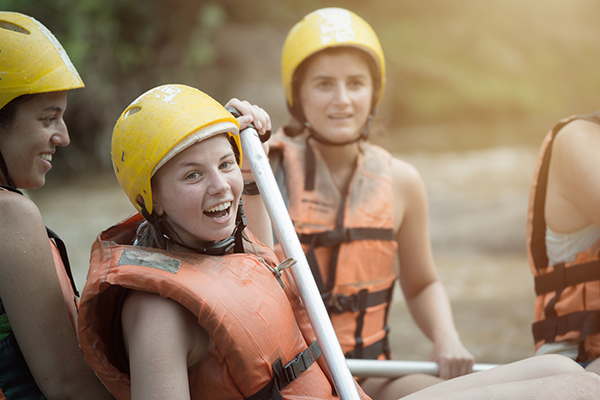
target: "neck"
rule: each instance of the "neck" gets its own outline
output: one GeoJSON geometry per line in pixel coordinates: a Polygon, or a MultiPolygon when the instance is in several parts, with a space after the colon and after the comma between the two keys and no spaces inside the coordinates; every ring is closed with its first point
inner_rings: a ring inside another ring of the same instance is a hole
{"type": "Polygon", "coordinates": [[[360,150],[358,142],[342,146],[328,145],[313,142],[311,144],[318,150],[325,162],[335,184],[341,195],[346,193],[352,177],[357,161],[360,150]]]}

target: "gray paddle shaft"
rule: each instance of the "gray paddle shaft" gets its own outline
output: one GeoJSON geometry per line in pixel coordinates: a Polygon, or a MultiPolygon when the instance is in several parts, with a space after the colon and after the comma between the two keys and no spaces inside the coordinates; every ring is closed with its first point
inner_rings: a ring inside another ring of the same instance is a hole
{"type": "MultiPolygon", "coordinates": [[[[378,360],[347,359],[346,362],[353,376],[365,378],[370,377],[395,378],[411,374],[419,373],[438,376],[439,372],[438,364],[434,362],[414,361],[378,360]]],[[[473,368],[473,372],[481,371],[493,368],[499,365],[495,364],[474,364],[473,368]]]]}

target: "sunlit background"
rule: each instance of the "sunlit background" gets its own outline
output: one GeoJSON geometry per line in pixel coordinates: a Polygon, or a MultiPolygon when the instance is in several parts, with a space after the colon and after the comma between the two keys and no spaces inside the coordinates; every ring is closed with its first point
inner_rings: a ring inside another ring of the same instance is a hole
{"type": "MultiPolygon", "coordinates": [[[[182,83],[197,87],[224,103],[233,96],[259,104],[270,113],[276,128],[288,120],[279,73],[281,47],[288,30],[306,13],[325,6],[341,6],[355,11],[371,24],[381,40],[387,61],[387,84],[374,141],[418,167],[426,183],[430,202],[432,243],[438,268],[452,300],[459,331],[464,341],[480,362],[502,363],[533,355],[531,332],[533,285],[525,254],[525,220],[529,187],[537,150],[543,137],[555,121],[572,114],[592,112],[600,108],[600,3],[596,0],[349,0],[345,1],[243,0],[0,0],[0,9],[26,13],[40,20],[58,37],[81,74],[87,88],[71,92],[66,118],[72,140],[70,147],[58,150],[46,188],[29,193],[40,205],[48,225],[65,238],[71,254],[79,287],[83,286],[90,244],[97,232],[134,211],[114,181],[108,148],[112,128],[121,111],[141,93],[159,84],[182,83]]],[[[426,360],[430,346],[408,317],[400,293],[394,302],[393,326],[395,359],[426,360]]]]}

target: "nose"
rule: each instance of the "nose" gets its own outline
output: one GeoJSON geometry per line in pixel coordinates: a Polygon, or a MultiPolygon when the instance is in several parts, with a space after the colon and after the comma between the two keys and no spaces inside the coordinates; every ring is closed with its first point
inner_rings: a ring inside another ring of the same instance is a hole
{"type": "Polygon", "coordinates": [[[230,185],[221,171],[216,171],[211,174],[210,178],[210,182],[208,186],[207,191],[209,195],[219,195],[225,193],[230,189],[230,185]]]}
{"type": "Polygon", "coordinates": [[[56,131],[53,135],[51,139],[54,144],[58,146],[66,146],[70,143],[70,139],[65,121],[61,118],[56,121],[56,131]]]}
{"type": "Polygon", "coordinates": [[[337,104],[348,104],[351,102],[350,99],[350,93],[347,86],[343,83],[339,83],[337,86],[336,84],[334,102],[337,104]]]}

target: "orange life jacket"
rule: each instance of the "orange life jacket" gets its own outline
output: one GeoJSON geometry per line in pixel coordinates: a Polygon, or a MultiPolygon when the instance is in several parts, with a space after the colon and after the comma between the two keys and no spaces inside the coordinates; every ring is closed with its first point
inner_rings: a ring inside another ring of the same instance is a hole
{"type": "Polygon", "coordinates": [[[391,177],[391,154],[379,147],[361,141],[357,164],[347,194],[341,196],[319,151],[307,145],[304,137],[291,139],[279,131],[270,142],[270,156],[279,165],[273,165],[276,175],[284,178],[284,182],[278,179],[281,190],[287,200],[290,215],[343,350],[347,358],[390,358],[388,341],[389,315],[394,283],[398,273],[397,244],[394,231],[394,204],[393,183],[391,177]]]}
{"type": "Polygon", "coordinates": [[[275,267],[277,258],[274,253],[251,236],[252,242],[245,245],[257,254],[236,254],[217,256],[175,252],[131,246],[136,230],[144,218],[136,214],[100,234],[92,248],[91,265],[87,282],[82,294],[79,318],[79,331],[80,345],[89,364],[117,399],[130,399],[130,376],[118,368],[115,339],[110,328],[115,311],[116,296],[120,288],[156,293],[179,303],[197,316],[198,322],[208,333],[210,337],[207,354],[199,366],[189,372],[191,399],[265,399],[336,398],[322,357],[305,313],[289,281],[285,291],[268,267],[275,267]]]}
{"type": "MultiPolygon", "coordinates": [[[[33,378],[19,347],[17,342],[12,334],[3,340],[0,349],[0,371],[9,371],[6,375],[0,372],[0,400],[5,399],[6,395],[3,391],[3,387],[11,398],[15,395],[18,399],[22,394],[34,396],[37,393],[42,396],[41,392],[33,378]]],[[[64,244],[60,238],[50,229],[46,228],[50,243],[55,268],[61,287],[67,309],[74,331],[77,332],[77,319],[78,305],[77,293],[71,272],[69,262],[64,244]]],[[[10,191],[1,187],[0,187],[0,191],[10,191]]],[[[9,190],[17,193],[22,194],[19,191],[9,190]]]]}
{"type": "Polygon", "coordinates": [[[543,344],[571,339],[579,340],[579,349],[578,362],[600,357],[600,261],[599,256],[600,240],[585,251],[578,254],[573,262],[549,265],[546,249],[546,240],[545,203],[553,139],[563,127],[574,120],[581,119],[600,124],[600,112],[597,113],[566,118],[558,122],[547,135],[542,145],[534,175],[530,194],[527,229],[527,248],[530,267],[535,279],[536,294],[534,322],[532,327],[536,350],[543,344]]]}

